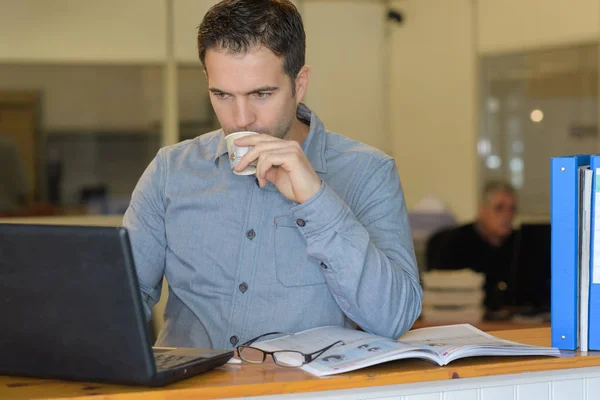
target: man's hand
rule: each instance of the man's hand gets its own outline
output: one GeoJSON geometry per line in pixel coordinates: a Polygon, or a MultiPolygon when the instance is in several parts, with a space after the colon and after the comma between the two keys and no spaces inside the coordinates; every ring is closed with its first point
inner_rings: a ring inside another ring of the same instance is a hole
{"type": "Polygon", "coordinates": [[[318,192],[321,185],[321,181],[303,151],[299,143],[295,141],[281,139],[265,134],[245,136],[234,141],[237,146],[254,146],[251,150],[243,156],[235,169],[242,172],[252,161],[257,161],[256,175],[260,187],[264,188],[268,181],[274,184],[283,195],[290,200],[299,203],[305,202],[318,192]]]}

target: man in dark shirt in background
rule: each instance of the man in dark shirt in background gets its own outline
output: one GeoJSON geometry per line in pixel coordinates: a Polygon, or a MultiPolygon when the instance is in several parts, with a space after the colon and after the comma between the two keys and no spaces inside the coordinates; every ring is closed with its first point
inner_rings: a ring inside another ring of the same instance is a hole
{"type": "Polygon", "coordinates": [[[427,246],[427,269],[460,269],[469,268],[477,272],[484,273],[486,277],[485,290],[486,295],[484,303],[488,311],[487,318],[500,318],[504,315],[503,308],[509,303],[508,290],[516,240],[513,225],[517,202],[515,190],[511,185],[500,181],[488,182],[484,189],[481,197],[476,221],[465,225],[436,233],[429,240],[427,246]]]}

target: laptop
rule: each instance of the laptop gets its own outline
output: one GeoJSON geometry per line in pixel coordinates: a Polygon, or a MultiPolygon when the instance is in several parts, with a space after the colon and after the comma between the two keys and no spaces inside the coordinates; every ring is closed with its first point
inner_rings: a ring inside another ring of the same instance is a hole
{"type": "Polygon", "coordinates": [[[513,296],[513,304],[522,308],[525,313],[534,314],[548,313],[550,309],[551,243],[551,228],[549,223],[523,223],[517,233],[515,251],[511,268],[513,296]]]}
{"type": "Polygon", "coordinates": [[[144,313],[127,230],[123,228],[37,225],[0,224],[0,316],[2,320],[0,332],[0,375],[11,375],[113,383],[161,386],[207,371],[224,364],[233,356],[233,350],[223,350],[180,348],[152,348],[148,326],[144,313]]]}

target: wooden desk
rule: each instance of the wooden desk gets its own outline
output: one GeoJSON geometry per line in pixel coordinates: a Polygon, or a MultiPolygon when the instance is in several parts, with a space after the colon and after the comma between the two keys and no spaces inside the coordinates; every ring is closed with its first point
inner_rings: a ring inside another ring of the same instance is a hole
{"type": "Polygon", "coordinates": [[[102,226],[106,226],[110,227],[115,226],[121,226],[123,217],[123,215],[59,215],[55,216],[22,217],[4,218],[0,218],[0,223],[31,224],[41,224],[64,225],[81,225],[102,226]]]}
{"type": "MultiPolygon", "coordinates": [[[[297,398],[301,396],[369,399],[376,398],[401,398],[407,400],[420,399],[509,399],[560,400],[593,399],[598,398],[600,391],[600,353],[585,355],[574,352],[565,352],[561,358],[539,357],[485,357],[458,360],[444,367],[417,360],[401,360],[331,377],[318,378],[296,369],[282,369],[271,363],[261,365],[229,364],[205,374],[191,378],[163,388],[150,388],[12,377],[0,377],[0,399],[59,398],[83,398],[89,396],[105,400],[134,399],[179,399],[224,398],[274,395],[281,398],[297,398]]],[[[550,330],[546,328],[491,332],[496,336],[528,344],[549,345],[550,330]]]]}

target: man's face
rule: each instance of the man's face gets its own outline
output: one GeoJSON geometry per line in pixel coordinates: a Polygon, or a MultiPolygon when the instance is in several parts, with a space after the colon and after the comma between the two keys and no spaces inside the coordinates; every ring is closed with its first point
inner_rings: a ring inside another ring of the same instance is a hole
{"type": "Polygon", "coordinates": [[[487,204],[480,205],[480,222],[488,232],[497,237],[506,237],[512,232],[513,222],[516,212],[516,197],[508,192],[500,191],[492,193],[487,204]]]}
{"type": "Polygon", "coordinates": [[[280,138],[284,138],[290,129],[296,115],[296,108],[305,91],[292,96],[292,83],[290,77],[285,74],[283,67],[283,59],[278,57],[271,51],[265,47],[260,46],[252,49],[245,54],[230,54],[224,51],[208,50],[205,56],[205,65],[211,102],[221,126],[225,134],[241,131],[253,131],[267,134],[280,138]]]}

